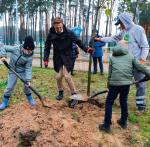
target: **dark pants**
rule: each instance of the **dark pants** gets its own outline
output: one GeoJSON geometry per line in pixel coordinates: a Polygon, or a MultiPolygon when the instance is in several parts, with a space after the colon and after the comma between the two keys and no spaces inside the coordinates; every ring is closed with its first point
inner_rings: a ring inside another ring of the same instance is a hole
{"type": "Polygon", "coordinates": [[[100,72],[103,73],[103,65],[102,56],[100,57],[93,57],[93,60],[94,72],[97,73],[97,61],[98,59],[100,70],[100,72]]]}
{"type": "Polygon", "coordinates": [[[114,103],[114,100],[117,98],[118,94],[120,95],[119,100],[120,98],[121,114],[121,122],[123,123],[127,121],[128,113],[128,106],[127,102],[129,90],[130,89],[130,85],[124,85],[122,86],[111,86],[109,87],[109,91],[106,99],[105,108],[105,114],[104,123],[107,125],[111,125],[112,111],[112,107],[114,103]]]}
{"type": "MultiPolygon", "coordinates": [[[[137,84],[136,85],[136,105],[139,111],[140,110],[145,110],[146,104],[146,100],[145,102],[146,96],[146,82],[142,82],[137,84]]],[[[138,81],[142,79],[142,77],[143,79],[145,75],[139,72],[134,72],[134,77],[136,81],[138,81]]]]}
{"type": "Polygon", "coordinates": [[[73,74],[74,67],[76,59],[76,57],[72,58],[72,65],[71,74],[73,74]]]}

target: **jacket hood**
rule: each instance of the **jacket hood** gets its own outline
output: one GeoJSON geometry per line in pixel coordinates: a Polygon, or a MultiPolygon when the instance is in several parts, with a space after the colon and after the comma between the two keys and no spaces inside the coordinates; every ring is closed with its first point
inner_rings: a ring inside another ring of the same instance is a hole
{"type": "Polygon", "coordinates": [[[122,22],[125,27],[126,30],[127,28],[127,30],[134,24],[133,19],[133,15],[131,13],[125,12],[123,13],[121,13],[118,17],[118,19],[122,22]]]}
{"type": "Polygon", "coordinates": [[[113,51],[113,56],[118,56],[127,55],[128,54],[128,50],[122,46],[120,45],[118,45],[114,47],[112,51],[113,51]]]}

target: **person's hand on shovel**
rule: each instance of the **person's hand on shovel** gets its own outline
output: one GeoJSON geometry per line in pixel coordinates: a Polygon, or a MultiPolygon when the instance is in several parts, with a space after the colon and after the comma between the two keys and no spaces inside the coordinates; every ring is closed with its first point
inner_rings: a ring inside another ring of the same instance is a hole
{"type": "Polygon", "coordinates": [[[93,54],[94,50],[93,48],[89,47],[87,49],[87,53],[92,54],[93,54]]]}
{"type": "Polygon", "coordinates": [[[31,86],[31,82],[29,81],[28,80],[26,85],[29,87],[31,86]]]}
{"type": "Polygon", "coordinates": [[[4,62],[2,61],[6,61],[6,57],[2,57],[1,56],[0,61],[4,62]]]}

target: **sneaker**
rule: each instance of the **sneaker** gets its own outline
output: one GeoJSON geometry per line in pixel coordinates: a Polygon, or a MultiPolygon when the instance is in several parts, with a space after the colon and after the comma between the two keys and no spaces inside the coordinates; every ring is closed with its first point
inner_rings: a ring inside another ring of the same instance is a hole
{"type": "Polygon", "coordinates": [[[99,124],[99,130],[102,131],[107,132],[105,133],[110,133],[112,131],[110,125],[103,124],[99,124]]]}
{"type": "Polygon", "coordinates": [[[102,73],[101,71],[100,75],[104,75],[103,71],[102,73]]]}
{"type": "Polygon", "coordinates": [[[69,105],[70,108],[74,108],[78,103],[78,100],[73,99],[71,100],[70,100],[68,105],[69,105]]]}
{"type": "Polygon", "coordinates": [[[121,127],[121,128],[126,129],[127,127],[127,122],[123,122],[119,119],[120,120],[117,120],[118,125],[122,126],[121,127]]]}
{"type": "Polygon", "coordinates": [[[59,93],[56,97],[56,100],[60,100],[58,101],[62,100],[64,96],[63,95],[63,91],[59,91],[59,93]]]}

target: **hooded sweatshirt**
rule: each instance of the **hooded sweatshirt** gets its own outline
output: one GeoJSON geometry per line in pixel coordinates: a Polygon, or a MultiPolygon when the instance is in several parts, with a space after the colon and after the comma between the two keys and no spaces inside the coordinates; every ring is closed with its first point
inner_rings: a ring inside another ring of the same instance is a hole
{"type": "Polygon", "coordinates": [[[101,39],[102,41],[107,42],[116,42],[116,43],[121,40],[127,38],[128,40],[128,48],[129,54],[133,55],[135,57],[140,60],[141,59],[146,60],[149,51],[149,47],[147,39],[145,32],[145,31],[141,26],[134,24],[133,20],[133,16],[129,13],[127,12],[123,12],[125,13],[121,13],[118,17],[125,27],[120,33],[114,36],[110,37],[105,37],[101,39]],[[127,36],[129,37],[126,37],[127,36]]]}
{"type": "Polygon", "coordinates": [[[130,85],[133,81],[133,72],[135,69],[140,72],[144,73],[146,76],[150,77],[150,70],[144,65],[140,64],[139,60],[138,60],[129,54],[128,55],[128,50],[125,48],[121,46],[123,45],[119,45],[113,48],[113,54],[111,58],[110,59],[109,69],[108,80],[109,85],[113,86],[130,85]]]}
{"type": "MultiPolygon", "coordinates": [[[[7,53],[10,53],[10,60],[9,64],[13,70],[14,70],[18,73],[25,73],[25,76],[23,77],[22,78],[27,81],[31,81],[32,77],[32,60],[33,52],[31,55],[27,55],[23,53],[22,49],[21,48],[23,47],[17,46],[13,46],[5,45],[1,47],[0,50],[0,57],[7,57],[7,53]]],[[[9,73],[12,73],[12,71],[9,71],[9,73]]]]}

